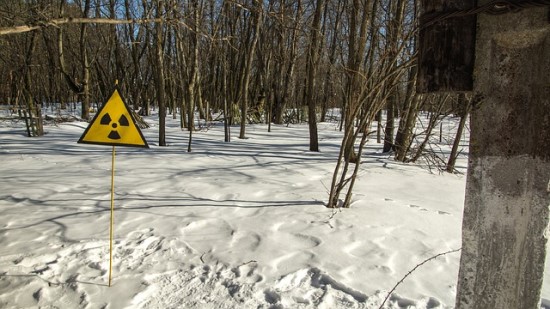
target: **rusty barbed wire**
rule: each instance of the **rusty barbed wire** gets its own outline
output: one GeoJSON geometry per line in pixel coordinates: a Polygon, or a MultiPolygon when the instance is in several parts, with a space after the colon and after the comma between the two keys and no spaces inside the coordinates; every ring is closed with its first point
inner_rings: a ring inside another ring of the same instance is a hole
{"type": "Polygon", "coordinates": [[[518,12],[524,9],[542,7],[550,6],[550,0],[495,0],[497,1],[492,1],[486,4],[469,9],[461,10],[454,10],[446,12],[440,12],[425,14],[420,17],[421,27],[424,28],[432,25],[436,23],[450,18],[459,17],[471,16],[483,13],[493,15],[498,15],[518,12]]]}

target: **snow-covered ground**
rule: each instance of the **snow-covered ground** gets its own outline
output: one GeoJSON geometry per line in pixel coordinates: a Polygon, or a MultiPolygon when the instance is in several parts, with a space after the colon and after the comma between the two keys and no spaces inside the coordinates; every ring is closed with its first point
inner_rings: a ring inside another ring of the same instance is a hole
{"type": "MultiPolygon", "coordinates": [[[[111,160],[111,147],[76,144],[88,123],[76,122],[46,126],[46,136],[26,139],[23,123],[3,122],[0,127],[0,308],[378,308],[390,290],[415,266],[436,254],[460,248],[462,210],[464,197],[465,175],[432,174],[426,166],[398,163],[380,152],[381,146],[372,141],[368,144],[351,209],[333,210],[324,207],[341,137],[334,123],[320,123],[320,153],[308,152],[308,125],[274,126],[269,134],[265,125],[248,126],[248,139],[237,139],[238,129],[234,128],[231,143],[223,143],[223,126],[216,125],[193,135],[193,152],[187,154],[188,133],[179,129],[177,122],[168,118],[167,147],[157,147],[158,131],[156,126],[143,130],[151,149],[118,147],[116,156],[114,236],[112,286],[108,288],[111,160]]],[[[453,308],[460,253],[454,252],[434,259],[421,266],[403,281],[385,303],[387,308],[453,308]]],[[[550,271],[546,271],[543,297],[550,300],[550,271]]],[[[460,156],[457,168],[465,174],[466,159],[460,156]]],[[[444,128],[453,128],[456,122],[449,122],[444,128]]]]}

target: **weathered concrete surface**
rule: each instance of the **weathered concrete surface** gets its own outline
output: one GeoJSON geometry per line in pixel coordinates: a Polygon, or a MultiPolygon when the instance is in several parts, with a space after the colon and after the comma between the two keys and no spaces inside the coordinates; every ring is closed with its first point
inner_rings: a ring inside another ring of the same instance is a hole
{"type": "MultiPolygon", "coordinates": [[[[548,21],[548,8],[538,8],[499,16],[479,15],[476,49],[476,62],[474,76],[474,92],[484,98],[472,113],[470,156],[463,225],[463,243],[457,295],[456,308],[538,309],[543,278],[547,242],[549,237],[550,177],[550,25],[548,21]]],[[[479,1],[479,6],[489,1],[479,1]]]]}

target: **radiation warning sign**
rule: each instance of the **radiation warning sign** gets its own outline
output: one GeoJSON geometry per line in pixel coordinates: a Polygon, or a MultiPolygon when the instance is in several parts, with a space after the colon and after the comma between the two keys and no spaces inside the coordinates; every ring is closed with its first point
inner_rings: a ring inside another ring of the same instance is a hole
{"type": "Polygon", "coordinates": [[[140,129],[136,126],[134,117],[120,95],[116,88],[108,101],[101,107],[77,143],[83,143],[105,145],[142,147],[149,148],[149,147],[140,129]]]}

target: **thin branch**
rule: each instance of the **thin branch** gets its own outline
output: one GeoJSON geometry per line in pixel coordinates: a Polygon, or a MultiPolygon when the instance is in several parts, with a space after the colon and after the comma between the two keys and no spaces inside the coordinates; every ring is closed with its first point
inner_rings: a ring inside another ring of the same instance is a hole
{"type": "Polygon", "coordinates": [[[90,23],[101,24],[139,24],[157,22],[161,22],[165,19],[122,19],[100,18],[80,18],[66,17],[64,18],[57,18],[49,20],[50,21],[39,22],[35,24],[10,27],[0,28],[0,35],[14,34],[27,32],[53,26],[53,27],[57,27],[64,24],[86,24],[90,23]]]}
{"type": "Polygon", "coordinates": [[[418,268],[426,263],[439,257],[442,256],[452,253],[457,252],[461,250],[461,248],[453,250],[451,250],[446,252],[440,253],[429,258],[418,264],[412,269],[390,290],[386,296],[386,297],[379,307],[379,309],[382,309],[384,305],[390,296],[402,282],[418,268]]]}

